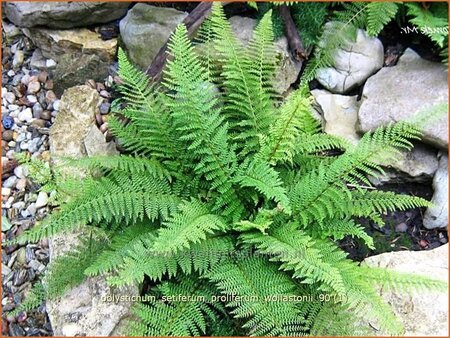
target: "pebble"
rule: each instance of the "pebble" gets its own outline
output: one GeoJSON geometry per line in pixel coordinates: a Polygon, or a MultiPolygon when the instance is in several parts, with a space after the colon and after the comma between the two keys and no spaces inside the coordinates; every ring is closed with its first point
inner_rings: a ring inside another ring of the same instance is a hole
{"type": "Polygon", "coordinates": [[[56,62],[52,59],[47,59],[46,62],[46,67],[48,68],[52,68],[56,66],[56,62]]]}
{"type": "Polygon", "coordinates": [[[29,84],[31,80],[31,76],[27,74],[25,75],[21,78],[21,83],[26,86],[29,84]]]}
{"type": "Polygon", "coordinates": [[[2,118],[2,124],[5,129],[11,129],[14,124],[14,120],[13,118],[9,116],[6,116],[2,118]]]}
{"type": "Polygon", "coordinates": [[[24,60],[24,52],[21,50],[17,50],[15,53],[13,60],[13,67],[16,68],[20,67],[23,64],[24,60]]]}
{"type": "Polygon", "coordinates": [[[15,286],[19,286],[23,284],[27,279],[27,271],[25,270],[19,270],[14,273],[13,284],[15,286]]]}
{"type": "Polygon", "coordinates": [[[99,108],[100,114],[104,115],[109,113],[110,108],[111,104],[107,102],[103,102],[100,106],[99,108]]]}
{"type": "Polygon", "coordinates": [[[47,103],[53,103],[57,98],[55,94],[52,90],[51,90],[47,91],[47,92],[45,96],[45,99],[47,103]]]}
{"type": "Polygon", "coordinates": [[[15,187],[17,183],[18,179],[17,177],[13,175],[6,179],[3,183],[3,188],[7,188],[11,189],[15,187]]]}
{"type": "Polygon", "coordinates": [[[43,83],[47,83],[46,82],[48,78],[48,72],[44,71],[42,71],[38,74],[38,78],[39,82],[43,83]]]}
{"type": "Polygon", "coordinates": [[[10,323],[9,328],[9,332],[10,336],[25,336],[26,334],[25,332],[18,324],[14,323],[10,323]]]}
{"type": "Polygon", "coordinates": [[[48,121],[41,119],[37,119],[33,120],[31,124],[34,126],[41,128],[46,128],[48,123],[49,123],[48,121]]]}
{"type": "Polygon", "coordinates": [[[36,207],[36,209],[38,209],[47,205],[48,201],[48,196],[46,192],[40,191],[42,192],[39,192],[35,205],[36,207]]]}
{"type": "Polygon", "coordinates": [[[26,108],[18,114],[18,119],[23,122],[30,122],[33,117],[33,114],[31,108],[26,108]]]}
{"type": "Polygon", "coordinates": [[[100,129],[101,132],[104,133],[108,131],[108,123],[106,122],[102,124],[99,129],[100,129]]]}
{"type": "Polygon", "coordinates": [[[29,83],[28,86],[28,92],[34,94],[38,92],[39,92],[41,86],[38,80],[36,78],[36,80],[29,83]]]}
{"type": "Polygon", "coordinates": [[[14,170],[14,174],[19,178],[26,178],[28,176],[29,172],[29,171],[27,167],[23,165],[18,165],[14,170]]]}
{"type": "Polygon", "coordinates": [[[54,86],[53,82],[54,81],[50,79],[46,81],[44,87],[44,88],[48,90],[52,90],[54,86]]]}
{"type": "Polygon", "coordinates": [[[43,110],[42,106],[38,103],[34,104],[34,105],[32,109],[33,113],[33,117],[38,119],[41,118],[41,115],[44,110],[43,110]]]}
{"type": "Polygon", "coordinates": [[[38,102],[38,100],[36,96],[34,95],[29,95],[26,97],[28,101],[30,104],[34,104],[38,102]]]}
{"type": "MultiPolygon", "coordinates": [[[[12,270],[6,265],[2,263],[2,270],[1,272],[2,276],[6,276],[10,274],[12,270]]],[[[4,305],[5,305],[5,304],[1,304],[4,305]]],[[[3,301],[1,302],[3,303],[3,301]]]]}
{"type": "Polygon", "coordinates": [[[11,193],[11,189],[9,188],[4,187],[0,190],[2,190],[1,193],[2,196],[8,196],[6,197],[10,196],[11,193]]]}
{"type": "Polygon", "coordinates": [[[34,203],[32,203],[27,207],[26,212],[28,213],[29,217],[30,215],[34,217],[36,214],[36,204],[34,203]]]}
{"type": "Polygon", "coordinates": [[[7,102],[11,104],[15,102],[16,98],[16,96],[11,92],[7,92],[4,97],[7,102]]]}
{"type": "Polygon", "coordinates": [[[46,120],[50,120],[52,116],[50,111],[46,110],[45,110],[41,112],[40,117],[42,119],[46,120]]]}
{"type": "Polygon", "coordinates": [[[99,94],[101,94],[99,95],[105,98],[109,98],[110,97],[110,93],[109,92],[105,90],[101,90],[99,94]]]}
{"type": "Polygon", "coordinates": [[[55,100],[53,103],[53,109],[57,111],[59,111],[60,107],[60,100],[55,100]]]}
{"type": "Polygon", "coordinates": [[[14,140],[13,139],[14,132],[11,130],[4,130],[2,134],[2,139],[7,142],[12,141],[10,140],[14,140]]]}
{"type": "Polygon", "coordinates": [[[402,222],[402,223],[397,224],[395,228],[395,231],[401,233],[403,233],[407,231],[408,227],[406,223],[402,222]]]}
{"type": "Polygon", "coordinates": [[[27,180],[26,178],[22,178],[18,180],[16,185],[16,189],[20,191],[25,190],[25,189],[27,185],[27,180]]]}

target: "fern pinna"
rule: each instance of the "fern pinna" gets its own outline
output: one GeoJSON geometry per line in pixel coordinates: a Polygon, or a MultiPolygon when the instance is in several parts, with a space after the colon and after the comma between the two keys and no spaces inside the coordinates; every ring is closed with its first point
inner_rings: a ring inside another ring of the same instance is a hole
{"type": "Polygon", "coordinates": [[[351,325],[357,316],[375,316],[384,331],[399,334],[402,329],[390,309],[377,294],[376,287],[445,287],[436,281],[361,266],[347,258],[335,241],[346,236],[359,237],[371,248],[374,242],[357,220],[363,216],[382,224],[381,214],[391,210],[426,206],[430,203],[421,198],[365,189],[370,183],[366,177],[384,172],[379,163],[389,161],[398,151],[412,148],[411,140],[419,139],[420,133],[415,126],[404,122],[382,128],[365,135],[357,145],[351,145],[341,139],[321,133],[319,123],[312,117],[308,92],[305,88],[294,91],[283,104],[273,93],[272,82],[274,71],[270,12],[261,20],[247,49],[237,42],[219,4],[214,3],[212,15],[205,25],[208,31],[206,44],[215,48],[211,53],[198,55],[183,25],[178,26],[169,43],[170,58],[162,85],[149,85],[147,77],[129,63],[123,51],[119,50],[121,112],[110,121],[111,129],[128,152],[122,156],[88,158],[68,163],[92,172],[73,193],[67,195],[59,210],[19,238],[20,242],[33,241],[59,233],[83,228],[90,239],[83,241],[69,256],[59,258],[51,265],[46,284],[47,296],[58,296],[80,278],[80,265],[84,276],[105,275],[111,285],[118,286],[130,283],[150,283],[149,293],[156,299],[133,307],[138,319],[130,324],[130,332],[136,335],[164,336],[215,335],[274,335],[357,334],[359,329],[351,325]],[[189,301],[169,301],[172,295],[190,296],[189,301]],[[332,149],[336,155],[327,157],[327,151],[332,149]],[[63,266],[66,273],[57,273],[63,266]]]}

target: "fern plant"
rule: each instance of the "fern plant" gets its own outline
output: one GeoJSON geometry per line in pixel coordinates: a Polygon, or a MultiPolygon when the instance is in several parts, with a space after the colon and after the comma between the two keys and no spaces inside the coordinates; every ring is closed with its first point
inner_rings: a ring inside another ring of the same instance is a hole
{"type": "Polygon", "coordinates": [[[199,56],[187,36],[186,28],[180,24],[171,37],[169,47],[170,58],[162,85],[150,85],[146,76],[129,63],[123,51],[119,50],[119,74],[122,112],[110,121],[112,130],[127,150],[126,155],[87,158],[75,163],[93,174],[77,185],[58,210],[16,241],[35,241],[58,233],[82,230],[85,238],[73,252],[53,262],[45,284],[47,296],[56,297],[87,276],[104,275],[112,286],[147,282],[146,294],[151,300],[133,307],[138,320],[130,323],[128,334],[156,336],[223,335],[310,335],[326,333],[357,334],[357,328],[349,324],[348,318],[374,316],[386,332],[399,334],[403,330],[389,307],[376,292],[378,286],[401,288],[405,286],[446,288],[442,282],[360,266],[346,257],[335,241],[346,236],[360,237],[371,248],[374,243],[357,220],[366,216],[382,225],[381,214],[391,210],[428,206],[429,202],[421,198],[365,189],[371,185],[366,176],[382,173],[381,161],[387,164],[399,151],[412,148],[411,141],[420,138],[420,132],[414,124],[403,122],[366,134],[357,145],[351,145],[336,137],[321,133],[320,125],[311,115],[309,94],[303,86],[281,104],[271,90],[274,72],[270,11],[259,23],[247,49],[238,43],[220,5],[214,2],[212,14],[207,23],[207,42],[214,46],[214,53],[199,56]],[[339,150],[335,156],[326,156],[329,149],[339,150]]]}

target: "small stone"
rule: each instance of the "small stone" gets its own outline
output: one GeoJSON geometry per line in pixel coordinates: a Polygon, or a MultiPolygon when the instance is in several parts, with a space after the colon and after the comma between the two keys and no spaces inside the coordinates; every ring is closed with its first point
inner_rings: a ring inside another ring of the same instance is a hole
{"type": "Polygon", "coordinates": [[[22,178],[18,180],[16,185],[16,189],[20,191],[26,190],[25,189],[27,185],[27,180],[26,178],[22,178]]]}
{"type": "Polygon", "coordinates": [[[419,244],[421,248],[425,248],[428,247],[429,244],[427,240],[421,239],[419,242],[419,244]]]}
{"type": "Polygon", "coordinates": [[[59,111],[60,105],[60,100],[55,100],[53,103],[53,109],[57,111],[59,111]]]}
{"type": "Polygon", "coordinates": [[[25,336],[26,334],[26,333],[18,324],[14,323],[10,323],[9,328],[9,335],[12,336],[25,336]]]}
{"type": "Polygon", "coordinates": [[[34,216],[36,215],[36,209],[37,211],[36,205],[35,203],[31,203],[27,208],[26,211],[29,215],[34,216]]]}
{"type": "Polygon", "coordinates": [[[26,86],[30,83],[31,77],[31,76],[27,74],[23,76],[21,80],[21,83],[26,86]]]}
{"type": "Polygon", "coordinates": [[[406,223],[402,222],[402,223],[397,224],[395,228],[395,231],[401,233],[403,233],[407,231],[408,227],[406,223]]]}
{"type": "Polygon", "coordinates": [[[31,109],[30,108],[26,108],[18,114],[18,119],[23,122],[30,122],[33,117],[33,114],[31,109]]]}
{"type": "Polygon", "coordinates": [[[28,92],[34,94],[38,92],[39,92],[41,86],[38,80],[36,78],[36,81],[33,81],[28,84],[28,92]]]}
{"type": "Polygon", "coordinates": [[[2,134],[2,139],[7,142],[11,141],[12,139],[13,141],[13,136],[14,132],[11,130],[4,130],[2,134]]]}
{"type": "Polygon", "coordinates": [[[14,93],[10,92],[8,92],[6,93],[4,98],[5,98],[7,102],[11,104],[15,102],[16,97],[15,97],[14,93]]]}
{"type": "Polygon", "coordinates": [[[11,77],[15,76],[15,74],[14,69],[13,71],[12,69],[8,71],[7,74],[10,78],[11,77]]]}
{"type": "Polygon", "coordinates": [[[57,98],[55,94],[52,90],[48,90],[45,96],[45,99],[48,104],[49,102],[49,104],[54,102],[57,98]]]}
{"type": "Polygon", "coordinates": [[[106,88],[104,84],[102,83],[96,83],[96,90],[100,92],[106,90],[106,88]]]}
{"type": "Polygon", "coordinates": [[[5,129],[10,129],[14,124],[14,120],[13,118],[9,116],[6,116],[2,118],[2,124],[5,129]]]}
{"type": "Polygon", "coordinates": [[[42,115],[43,110],[42,106],[38,103],[34,104],[34,105],[32,109],[33,113],[33,117],[37,119],[41,118],[41,113],[42,115]]]}
{"type": "MultiPolygon", "coordinates": [[[[42,140],[38,137],[31,140],[28,145],[28,149],[31,153],[35,153],[38,152],[39,148],[42,144],[42,140]]],[[[43,121],[42,119],[41,121],[43,121]]]]}
{"type": "Polygon", "coordinates": [[[36,96],[34,95],[27,95],[26,100],[27,98],[27,100],[30,104],[34,104],[38,102],[38,100],[36,96]]]}
{"type": "Polygon", "coordinates": [[[85,84],[92,88],[92,89],[96,89],[96,82],[94,80],[90,79],[89,79],[87,80],[86,80],[85,84]]]}
{"type": "Polygon", "coordinates": [[[29,172],[27,167],[22,165],[18,165],[14,170],[14,174],[19,178],[26,178],[28,176],[29,172]]]}
{"type": "Polygon", "coordinates": [[[56,66],[56,62],[52,59],[48,59],[47,61],[46,59],[46,67],[48,68],[52,68],[56,66]]]}
{"type": "Polygon", "coordinates": [[[3,182],[3,188],[14,188],[18,180],[18,179],[15,175],[11,176],[3,182]]]}
{"type": "Polygon", "coordinates": [[[104,123],[103,122],[100,114],[96,114],[95,117],[97,125],[100,126],[104,123]]]}
{"type": "Polygon", "coordinates": [[[101,96],[105,98],[109,98],[110,97],[110,93],[105,90],[102,90],[99,92],[100,96],[101,96]]]}
{"type": "MultiPolygon", "coordinates": [[[[1,272],[2,276],[6,276],[10,274],[8,273],[11,273],[11,269],[6,265],[2,263],[2,270],[1,272]]],[[[4,305],[6,304],[1,304],[4,305]]],[[[2,230],[3,232],[3,229],[2,230]]]]}
{"type": "Polygon", "coordinates": [[[27,316],[26,312],[21,312],[17,317],[17,322],[24,322],[27,318],[27,316]]]}
{"type": "Polygon", "coordinates": [[[40,118],[46,120],[50,120],[52,116],[50,111],[46,110],[45,110],[41,113],[40,118]]]}
{"type": "Polygon", "coordinates": [[[9,188],[4,187],[0,190],[2,190],[1,193],[2,196],[8,196],[6,197],[10,196],[11,193],[11,189],[9,188]]]}
{"type": "MultiPolygon", "coordinates": [[[[5,232],[11,229],[12,225],[9,220],[8,217],[4,216],[2,216],[2,232],[5,232]]],[[[3,275],[3,270],[2,273],[3,275]]]]}
{"type": "Polygon", "coordinates": [[[47,205],[48,201],[48,196],[46,192],[41,191],[38,195],[35,206],[36,206],[36,209],[38,209],[47,205]]]}
{"type": "Polygon", "coordinates": [[[12,204],[12,208],[14,209],[21,210],[25,207],[25,202],[23,201],[18,201],[20,202],[15,202],[17,203],[12,204]]]}
{"type": "Polygon", "coordinates": [[[13,67],[16,68],[20,67],[23,64],[24,60],[24,52],[21,50],[17,50],[14,56],[13,61],[13,67]]]}
{"type": "Polygon", "coordinates": [[[38,78],[39,82],[43,83],[47,83],[46,82],[48,78],[48,72],[44,71],[42,71],[38,74],[38,78]]]}
{"type": "Polygon", "coordinates": [[[108,127],[109,127],[107,122],[105,123],[104,123],[99,127],[101,128],[99,128],[102,133],[106,133],[104,132],[108,131],[108,127]]]}
{"type": "Polygon", "coordinates": [[[49,123],[48,121],[41,119],[37,119],[33,120],[31,124],[34,126],[41,128],[46,128],[48,123],[49,123]]]}
{"type": "Polygon", "coordinates": [[[111,104],[107,102],[103,102],[100,106],[99,108],[100,114],[104,115],[109,113],[110,108],[111,104]]]}
{"type": "Polygon", "coordinates": [[[46,81],[44,87],[44,88],[48,90],[52,90],[54,86],[53,82],[54,81],[50,79],[46,81]]]}

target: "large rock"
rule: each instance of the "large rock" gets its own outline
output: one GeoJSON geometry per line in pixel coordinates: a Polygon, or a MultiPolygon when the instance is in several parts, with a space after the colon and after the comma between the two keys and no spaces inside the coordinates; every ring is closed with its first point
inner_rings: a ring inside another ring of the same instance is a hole
{"type": "MultiPolygon", "coordinates": [[[[55,336],[104,336],[120,334],[127,320],[131,315],[130,309],[132,302],[108,302],[104,300],[112,296],[135,296],[139,294],[137,286],[129,286],[121,288],[112,288],[108,286],[104,277],[89,278],[79,285],[70,290],[59,299],[46,301],[46,305],[55,336]]],[[[67,89],[61,99],[60,110],[50,131],[50,149],[53,163],[58,164],[61,157],[82,157],[88,155],[114,155],[119,153],[112,144],[107,144],[104,137],[95,125],[95,115],[102,100],[97,91],[87,86],[80,86],[67,89]]],[[[50,242],[50,259],[52,260],[68,251],[79,243],[79,239],[86,235],[82,226],[74,233],[57,235],[50,242]]],[[[63,175],[83,177],[84,173],[63,167],[63,175]]]]}
{"type": "Polygon", "coordinates": [[[24,28],[23,31],[41,51],[44,57],[58,61],[67,54],[82,55],[97,55],[103,62],[111,62],[114,60],[117,48],[117,39],[103,40],[94,32],[85,28],[79,29],[62,30],[40,29],[35,28],[31,29],[24,28]]]}
{"type": "MultiPolygon", "coordinates": [[[[364,87],[361,106],[359,112],[359,127],[361,132],[366,132],[391,122],[412,119],[417,113],[448,102],[448,79],[447,69],[445,65],[428,61],[423,59],[411,49],[407,49],[395,67],[385,67],[376,74],[368,79],[364,87]]],[[[440,118],[431,121],[425,121],[423,141],[442,148],[448,148],[448,118],[446,114],[440,118]]]]}
{"type": "Polygon", "coordinates": [[[132,62],[142,69],[146,69],[151,63],[153,59],[159,51],[161,47],[165,44],[177,25],[182,22],[188,13],[181,12],[171,8],[159,7],[148,5],[144,3],[139,3],[134,6],[120,22],[120,34],[129,56],[132,62]]]}
{"type": "Polygon", "coordinates": [[[35,67],[41,68],[46,61],[39,58],[38,50],[45,58],[55,60],[57,63],[54,78],[54,91],[59,97],[65,89],[82,84],[89,78],[102,83],[108,73],[109,66],[114,60],[117,48],[117,39],[103,40],[96,33],[86,29],[57,30],[32,28],[32,29],[23,28],[23,31],[34,43],[38,48],[33,55],[32,62],[35,67]]]}
{"type": "MultiPolygon", "coordinates": [[[[277,61],[277,68],[274,81],[275,91],[279,94],[284,94],[297,79],[303,64],[294,61],[291,55],[286,38],[283,37],[275,41],[275,47],[276,53],[275,58],[277,61]]],[[[253,36],[253,31],[257,23],[256,20],[250,18],[237,16],[234,16],[229,19],[233,32],[238,39],[246,46],[253,36]]]]}
{"type": "Polygon", "coordinates": [[[3,2],[4,13],[8,19],[16,25],[22,27],[29,27],[44,26],[52,28],[69,28],[86,26],[99,23],[105,23],[119,18],[126,14],[129,3],[123,2],[3,2]]]}
{"type": "MultiPolygon", "coordinates": [[[[390,306],[397,317],[403,323],[405,330],[405,336],[448,336],[448,294],[431,290],[423,290],[412,293],[381,289],[379,293],[390,306]]],[[[448,282],[448,244],[433,250],[411,252],[407,251],[383,253],[379,255],[367,258],[363,261],[370,266],[388,268],[397,272],[415,274],[448,282]]],[[[372,328],[377,327],[377,323],[372,323],[368,317],[368,325],[372,328]]],[[[378,331],[373,334],[378,335],[384,334],[378,331]]]]}
{"type": "Polygon", "coordinates": [[[438,228],[444,228],[448,226],[448,157],[442,153],[439,163],[439,167],[433,179],[433,185],[434,193],[431,202],[435,205],[427,209],[424,216],[423,223],[424,226],[429,229],[438,228]]]}
{"type": "Polygon", "coordinates": [[[65,89],[85,83],[86,79],[92,79],[98,82],[103,82],[108,75],[109,63],[101,60],[97,55],[93,54],[88,55],[84,54],[80,55],[74,54],[67,54],[62,57],[57,64],[54,73],[54,91],[57,96],[61,95],[65,89]]]}
{"type": "Polygon", "coordinates": [[[357,143],[360,138],[356,131],[356,127],[358,116],[358,111],[359,105],[357,101],[357,96],[345,96],[331,93],[325,90],[312,90],[311,93],[314,97],[316,102],[320,107],[321,114],[324,120],[324,131],[329,134],[342,137],[353,143],[357,143]]]}
{"type": "Polygon", "coordinates": [[[395,159],[386,167],[385,174],[377,178],[369,177],[369,179],[374,185],[378,185],[388,183],[422,182],[429,183],[437,171],[438,167],[437,151],[433,148],[427,145],[417,143],[411,151],[403,151],[397,155],[395,159]]]}
{"type": "Polygon", "coordinates": [[[317,80],[327,89],[335,93],[346,93],[352,89],[362,84],[366,79],[377,71],[383,66],[384,58],[384,51],[382,43],[379,39],[369,37],[365,31],[358,29],[355,42],[350,42],[345,46],[336,51],[334,58],[334,66],[326,68],[319,69],[316,76],[317,80]]]}

